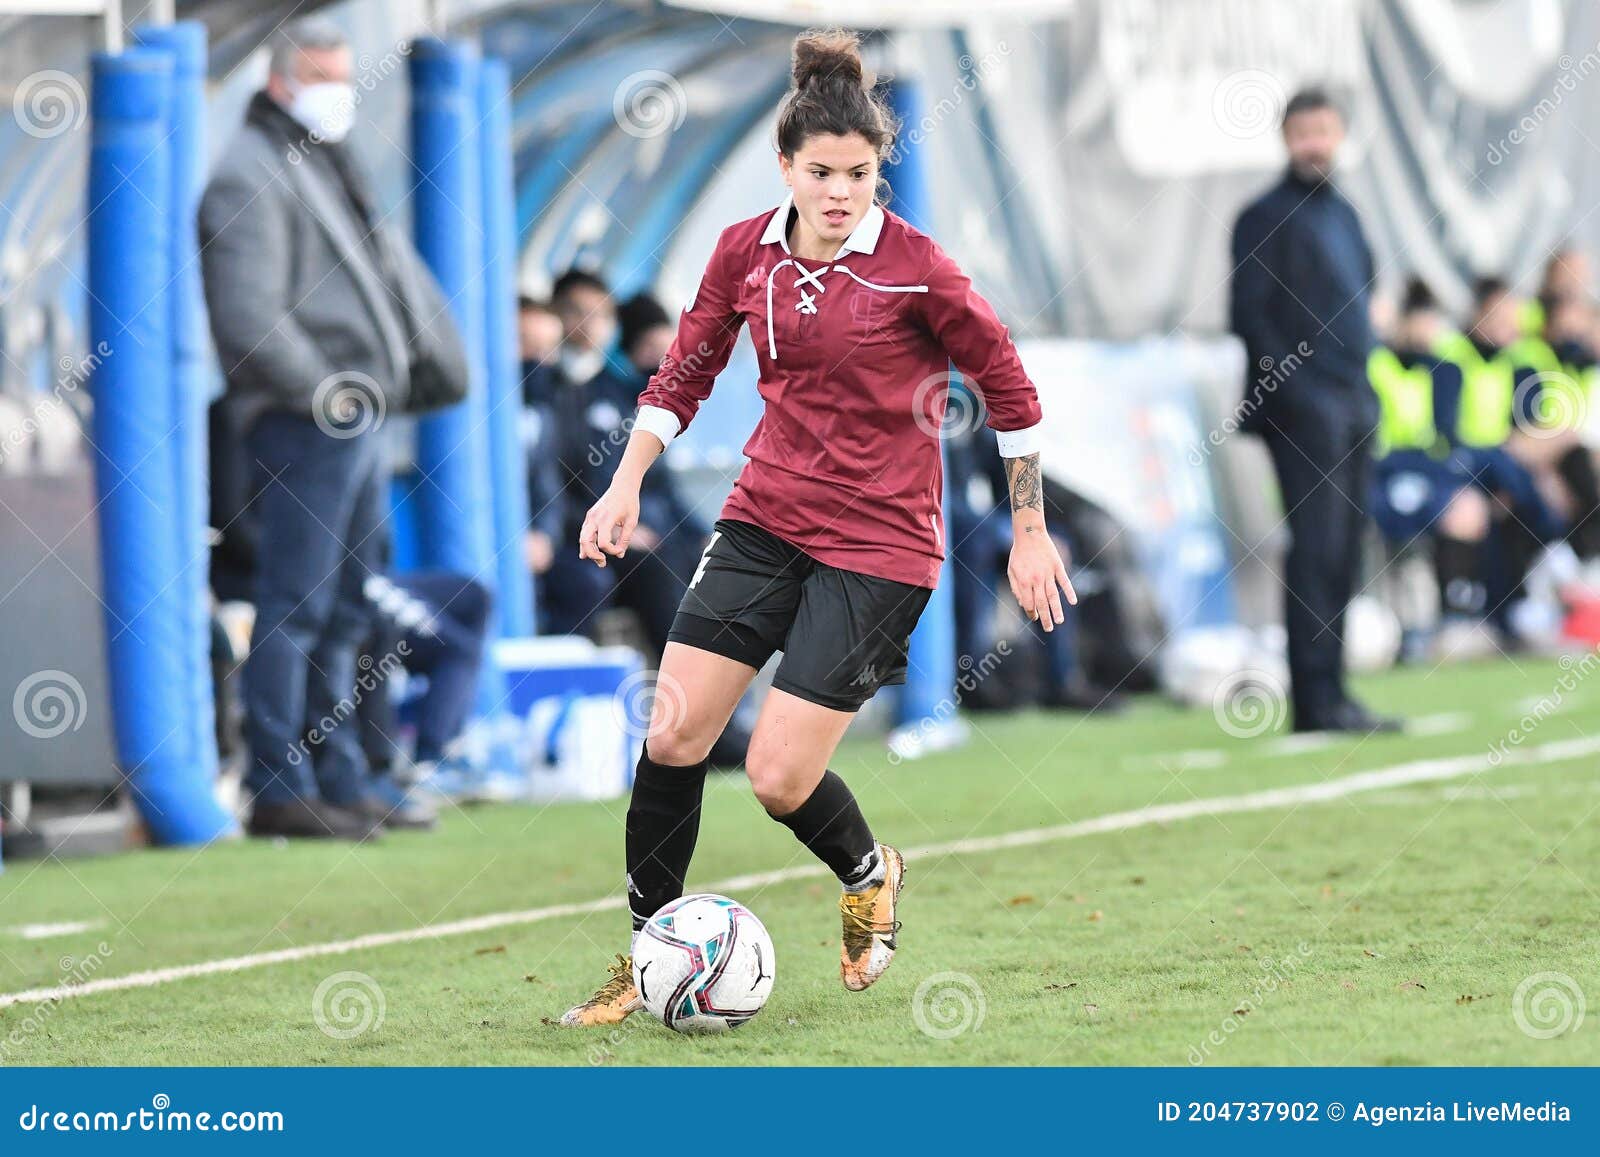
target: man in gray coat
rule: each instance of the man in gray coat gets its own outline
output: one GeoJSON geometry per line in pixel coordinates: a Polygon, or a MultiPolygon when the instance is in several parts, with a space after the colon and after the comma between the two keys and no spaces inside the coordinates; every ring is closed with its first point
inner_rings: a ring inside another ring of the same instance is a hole
{"type": "Polygon", "coordinates": [[[388,826],[427,826],[433,818],[396,786],[369,777],[354,714],[363,695],[387,693],[378,671],[357,671],[358,650],[373,626],[362,583],[387,563],[387,465],[382,430],[385,417],[416,407],[411,392],[419,348],[465,386],[465,358],[440,291],[407,237],[376,206],[367,181],[344,142],[356,109],[351,52],[338,26],[317,17],[289,24],[274,42],[268,86],[252,100],[241,131],[217,166],[200,206],[199,225],[205,292],[213,336],[227,384],[227,406],[256,476],[252,503],[260,534],[254,583],[256,623],[244,681],[253,835],[363,839],[388,826]]]}

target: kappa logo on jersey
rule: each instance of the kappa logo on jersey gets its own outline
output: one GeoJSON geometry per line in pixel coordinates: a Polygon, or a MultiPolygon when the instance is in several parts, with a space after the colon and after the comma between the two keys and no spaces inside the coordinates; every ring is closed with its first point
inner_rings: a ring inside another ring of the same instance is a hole
{"type": "Polygon", "coordinates": [[[761,288],[765,283],[768,268],[763,264],[757,266],[748,273],[744,280],[745,286],[753,288],[761,288]]]}

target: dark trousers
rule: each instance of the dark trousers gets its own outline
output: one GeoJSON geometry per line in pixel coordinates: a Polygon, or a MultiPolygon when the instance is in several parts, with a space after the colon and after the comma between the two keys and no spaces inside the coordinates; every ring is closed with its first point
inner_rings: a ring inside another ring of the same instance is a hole
{"type": "Polygon", "coordinates": [[[1297,399],[1293,412],[1274,416],[1263,434],[1276,472],[1292,542],[1284,565],[1285,609],[1292,704],[1296,721],[1315,721],[1346,699],[1343,671],[1344,616],[1359,572],[1370,468],[1371,415],[1365,404],[1337,397],[1297,399]]]}
{"type": "Polygon", "coordinates": [[[381,446],[374,432],[342,440],[324,433],[311,418],[270,412],[259,419],[248,435],[247,448],[261,477],[256,509],[261,533],[255,579],[256,622],[244,682],[247,738],[252,756],[245,784],[258,800],[277,803],[299,796],[350,804],[362,794],[367,767],[354,714],[358,649],[372,629],[371,609],[361,590],[364,577],[377,571],[387,550],[381,446]]]}
{"type": "MultiPolygon", "coordinates": [[[[477,696],[492,600],[488,587],[467,576],[446,571],[420,571],[397,574],[391,583],[409,598],[399,619],[379,608],[377,627],[363,650],[362,665],[372,671],[388,667],[387,657],[400,655],[407,675],[421,676],[427,687],[406,709],[416,725],[414,760],[420,762],[440,760],[447,745],[461,734],[477,696]]],[[[399,716],[390,687],[362,699],[360,708],[363,742],[374,774],[391,770],[395,761],[399,716]]]]}

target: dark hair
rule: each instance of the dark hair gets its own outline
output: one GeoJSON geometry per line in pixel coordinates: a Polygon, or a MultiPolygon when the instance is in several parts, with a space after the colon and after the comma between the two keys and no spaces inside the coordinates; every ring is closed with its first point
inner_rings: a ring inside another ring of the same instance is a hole
{"type": "Polygon", "coordinates": [[[576,290],[587,289],[609,295],[610,289],[606,282],[598,274],[576,267],[569,269],[558,277],[554,283],[551,293],[551,304],[558,303],[576,290]]]}
{"type": "Polygon", "coordinates": [[[1298,114],[1326,110],[1330,110],[1342,116],[1342,111],[1327,90],[1315,86],[1302,89],[1294,93],[1285,106],[1281,123],[1286,126],[1290,119],[1298,114]]]}
{"type": "Polygon", "coordinates": [[[778,152],[791,159],[813,135],[861,135],[875,150],[880,163],[887,157],[894,143],[899,123],[876,87],[876,79],[864,71],[858,35],[837,29],[828,31],[809,31],[795,38],[792,51],[792,86],[779,108],[776,136],[778,152]]]}
{"type": "Polygon", "coordinates": [[[672,325],[671,319],[667,312],[653,297],[646,293],[640,293],[619,305],[617,311],[620,348],[626,353],[631,353],[633,346],[644,333],[654,327],[672,325]]]}
{"type": "Polygon", "coordinates": [[[1400,316],[1408,316],[1413,314],[1435,310],[1438,304],[1435,295],[1427,284],[1421,277],[1413,275],[1406,280],[1399,307],[1400,316]]]}
{"type": "Polygon", "coordinates": [[[1510,293],[1510,286],[1506,279],[1497,275],[1478,276],[1472,283],[1472,298],[1475,308],[1481,310],[1493,298],[1510,293]]]}
{"type": "Polygon", "coordinates": [[[518,313],[538,312],[553,313],[553,309],[549,302],[538,299],[526,294],[518,294],[518,313]]]}

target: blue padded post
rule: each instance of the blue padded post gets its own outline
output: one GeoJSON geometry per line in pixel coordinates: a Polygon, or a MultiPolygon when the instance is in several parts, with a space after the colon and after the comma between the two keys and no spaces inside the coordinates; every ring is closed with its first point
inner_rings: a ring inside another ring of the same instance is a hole
{"type": "Polygon", "coordinates": [[[158,843],[201,843],[233,830],[233,819],[215,802],[212,774],[192,757],[193,737],[184,724],[193,708],[189,653],[190,595],[183,581],[182,509],[177,480],[172,344],[173,311],[168,298],[173,244],[171,113],[174,59],[170,52],[137,47],[122,54],[94,56],[87,230],[90,346],[108,350],[93,373],[94,410],[92,420],[111,696],[119,762],[147,828],[158,843]]]}
{"type": "MultiPolygon", "coordinates": [[[[941,571],[941,581],[929,601],[912,636],[910,645],[907,681],[899,703],[899,723],[903,725],[934,717],[938,705],[953,694],[956,679],[954,602],[950,572],[952,564],[947,559],[941,571]]],[[[920,230],[928,231],[931,215],[926,164],[917,146],[902,146],[897,163],[884,167],[894,198],[891,207],[920,230]]],[[[922,115],[924,100],[918,83],[902,79],[891,83],[888,93],[892,109],[905,125],[917,124],[922,115]]],[[[948,509],[948,487],[942,503],[948,509]]]]}
{"type": "Polygon", "coordinates": [[[414,229],[417,248],[439,282],[466,344],[471,384],[466,401],[422,418],[417,425],[417,464],[420,476],[413,498],[417,508],[419,557],[423,566],[468,575],[492,587],[496,585],[485,360],[482,201],[483,178],[477,128],[479,56],[472,44],[425,39],[415,42],[409,62],[412,96],[412,142],[414,229]]]}
{"type": "Polygon", "coordinates": [[[206,26],[194,20],[140,29],[136,35],[140,44],[169,52],[174,59],[170,145],[173,219],[170,237],[174,420],[173,447],[182,587],[187,613],[185,646],[189,708],[185,716],[193,761],[213,780],[217,774],[217,759],[209,603],[209,474],[207,424],[209,399],[208,346],[195,221],[205,181],[205,146],[207,39],[206,26]]]}
{"type": "Polygon", "coordinates": [[[519,358],[517,345],[515,200],[511,158],[511,89],[508,67],[497,58],[482,61],[479,83],[479,131],[482,166],[484,305],[490,463],[492,480],[493,536],[498,590],[497,617],[501,637],[524,637],[534,634],[534,581],[524,557],[523,539],[528,523],[526,472],[519,425],[522,408],[519,358]]]}

